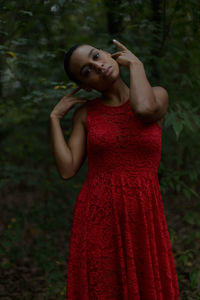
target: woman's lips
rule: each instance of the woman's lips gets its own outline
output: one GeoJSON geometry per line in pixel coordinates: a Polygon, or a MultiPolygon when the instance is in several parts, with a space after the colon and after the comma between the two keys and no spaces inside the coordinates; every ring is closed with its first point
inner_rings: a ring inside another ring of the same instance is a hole
{"type": "Polygon", "coordinates": [[[111,73],[112,69],[112,66],[109,66],[104,73],[104,74],[107,78],[111,73]]]}

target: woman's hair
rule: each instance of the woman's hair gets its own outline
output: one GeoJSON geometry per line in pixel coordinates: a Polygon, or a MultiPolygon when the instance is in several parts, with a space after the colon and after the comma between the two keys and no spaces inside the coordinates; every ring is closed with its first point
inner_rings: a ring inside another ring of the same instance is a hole
{"type": "Polygon", "coordinates": [[[73,53],[78,47],[84,45],[82,44],[76,44],[73,46],[65,53],[64,58],[64,69],[69,78],[76,83],[79,84],[81,83],[76,77],[70,69],[69,64],[70,64],[70,60],[73,53]]]}

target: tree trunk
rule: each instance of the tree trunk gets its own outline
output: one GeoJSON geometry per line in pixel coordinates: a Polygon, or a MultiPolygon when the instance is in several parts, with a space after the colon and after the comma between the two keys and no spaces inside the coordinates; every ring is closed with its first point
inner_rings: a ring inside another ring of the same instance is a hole
{"type": "Polygon", "coordinates": [[[122,0],[104,0],[104,4],[106,11],[107,19],[107,23],[108,31],[112,39],[113,38],[119,38],[123,30],[123,18],[121,14],[120,15],[122,0]]]}
{"type": "MultiPolygon", "coordinates": [[[[159,67],[157,64],[157,61],[155,57],[160,57],[161,55],[161,50],[162,48],[161,43],[161,39],[162,19],[162,13],[161,8],[162,0],[151,0],[152,6],[152,20],[154,27],[152,34],[153,34],[153,46],[151,52],[152,57],[151,61],[152,67],[152,78],[157,82],[161,81],[160,80],[160,76],[159,67]]],[[[164,7],[163,12],[164,16],[163,20],[165,20],[165,0],[164,1],[164,7]]]]}

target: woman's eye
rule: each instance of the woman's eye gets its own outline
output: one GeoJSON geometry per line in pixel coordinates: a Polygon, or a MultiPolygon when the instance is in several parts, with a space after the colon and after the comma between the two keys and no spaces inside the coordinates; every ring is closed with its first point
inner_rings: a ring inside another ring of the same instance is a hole
{"type": "Polygon", "coordinates": [[[96,53],[93,57],[93,59],[97,59],[99,57],[99,53],[96,53]]]}
{"type": "MultiPolygon", "coordinates": [[[[85,75],[83,76],[88,76],[90,74],[92,67],[90,67],[87,69],[86,70],[83,74],[85,75]]],[[[99,55],[99,53],[96,53],[93,57],[94,60],[98,59],[99,55]]]]}
{"type": "Polygon", "coordinates": [[[91,68],[89,68],[87,69],[86,70],[84,73],[84,76],[88,76],[91,70],[91,68]]]}

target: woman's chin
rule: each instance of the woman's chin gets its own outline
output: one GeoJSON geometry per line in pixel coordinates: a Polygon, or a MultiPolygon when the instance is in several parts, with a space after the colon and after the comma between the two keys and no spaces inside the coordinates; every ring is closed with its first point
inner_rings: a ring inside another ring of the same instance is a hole
{"type": "Polygon", "coordinates": [[[119,70],[115,70],[114,72],[113,70],[112,76],[109,76],[111,77],[107,79],[107,81],[109,84],[113,84],[114,82],[120,78],[120,70],[118,71],[119,70]]]}

